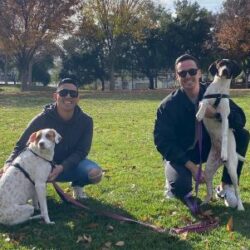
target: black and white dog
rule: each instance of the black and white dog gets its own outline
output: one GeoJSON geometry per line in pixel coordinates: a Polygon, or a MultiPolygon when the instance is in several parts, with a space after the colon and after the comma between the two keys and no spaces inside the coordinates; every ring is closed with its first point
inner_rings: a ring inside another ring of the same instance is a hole
{"type": "Polygon", "coordinates": [[[224,163],[232,180],[237,200],[237,210],[244,210],[240,195],[238,183],[237,170],[238,160],[244,160],[236,152],[236,144],[234,135],[232,129],[229,128],[228,116],[230,112],[229,99],[229,92],[231,80],[240,74],[241,70],[238,64],[234,61],[227,59],[222,59],[214,62],[209,68],[210,73],[214,76],[214,79],[205,92],[203,99],[200,103],[199,109],[196,115],[197,120],[199,121],[203,120],[205,126],[211,138],[211,149],[207,161],[205,171],[205,176],[207,188],[207,195],[203,203],[207,203],[211,200],[213,193],[213,189],[212,185],[213,177],[220,165],[224,163]],[[209,105],[216,106],[216,112],[220,113],[221,122],[216,119],[206,118],[205,115],[206,109],[209,105]]]}

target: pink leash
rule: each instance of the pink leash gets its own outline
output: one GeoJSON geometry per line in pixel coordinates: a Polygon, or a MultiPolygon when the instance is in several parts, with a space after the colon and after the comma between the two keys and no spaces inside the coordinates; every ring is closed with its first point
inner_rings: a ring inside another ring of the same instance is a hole
{"type": "Polygon", "coordinates": [[[218,220],[214,219],[210,216],[207,216],[207,219],[197,223],[183,227],[167,229],[158,227],[154,225],[136,220],[117,214],[105,211],[100,211],[94,210],[89,207],[84,205],[73,198],[69,195],[64,192],[59,186],[59,185],[54,182],[52,183],[56,191],[62,200],[68,203],[70,203],[76,206],[84,209],[90,212],[94,212],[94,213],[99,215],[108,217],[118,221],[123,221],[135,223],[151,229],[159,233],[163,233],[168,232],[172,234],[181,234],[185,232],[193,232],[200,233],[205,232],[214,228],[218,226],[218,220]]]}
{"type": "MultiPolygon", "coordinates": [[[[145,227],[153,229],[154,231],[162,233],[166,231],[167,230],[150,224],[135,220],[121,215],[105,211],[100,211],[94,210],[96,211],[92,211],[96,214],[105,216],[119,221],[125,221],[134,223],[139,224],[145,227]]],[[[69,195],[64,192],[54,181],[53,184],[53,185],[56,191],[62,200],[68,203],[70,203],[76,206],[84,209],[90,212],[92,212],[90,208],[89,207],[84,205],[73,198],[69,195]]]]}

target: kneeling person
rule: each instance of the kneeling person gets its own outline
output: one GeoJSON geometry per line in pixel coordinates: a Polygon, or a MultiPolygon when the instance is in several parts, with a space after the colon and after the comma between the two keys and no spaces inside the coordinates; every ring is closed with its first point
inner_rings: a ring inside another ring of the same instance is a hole
{"type": "Polygon", "coordinates": [[[65,78],[59,82],[56,92],[53,95],[55,102],[51,104],[46,105],[43,111],[35,117],[31,121],[16,144],[15,148],[7,160],[3,169],[6,169],[11,163],[20,153],[25,148],[29,138],[32,133],[44,128],[54,128],[63,138],[60,144],[56,145],[55,150],[54,159],[55,167],[49,176],[49,181],[70,182],[73,188],[73,194],[76,199],[87,198],[82,188],[86,185],[100,182],[102,178],[102,169],[94,162],[88,159],[87,156],[90,150],[93,136],[93,121],[91,117],[82,111],[78,105],[79,99],[78,85],[71,78],[65,78]]]}

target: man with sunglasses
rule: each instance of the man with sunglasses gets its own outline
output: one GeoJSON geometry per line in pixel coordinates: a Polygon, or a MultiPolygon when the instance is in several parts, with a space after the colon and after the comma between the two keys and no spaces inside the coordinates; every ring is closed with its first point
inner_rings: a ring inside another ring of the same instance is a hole
{"type": "MultiPolygon", "coordinates": [[[[197,59],[190,54],[184,54],[176,59],[175,66],[176,78],[180,85],[180,88],[174,91],[163,100],[158,108],[154,131],[154,141],[157,149],[162,155],[164,162],[166,180],[165,193],[166,198],[176,197],[186,202],[186,198],[190,196],[192,191],[192,178],[196,180],[200,162],[206,162],[210,148],[210,138],[203,124],[199,133],[198,124],[195,116],[198,109],[199,101],[201,100],[206,89],[206,85],[200,83],[201,73],[197,59]],[[202,137],[202,145],[199,146],[198,139],[202,137]]],[[[230,99],[230,107],[231,111],[229,117],[229,126],[234,129],[237,147],[237,151],[240,155],[245,156],[249,140],[249,132],[243,128],[245,126],[246,120],[243,110],[230,99]]],[[[217,193],[219,197],[223,197],[226,205],[234,208],[237,200],[231,185],[232,183],[225,167],[223,172],[221,185],[217,187],[217,193]]],[[[220,120],[220,116],[211,105],[206,112],[206,117],[214,119],[220,120]]],[[[241,173],[243,162],[239,162],[238,167],[238,176],[241,173]]],[[[203,183],[205,182],[203,170],[200,175],[200,182],[203,183]]]]}
{"type": "Polygon", "coordinates": [[[49,181],[70,182],[73,188],[73,194],[76,199],[86,198],[86,195],[83,191],[83,187],[86,185],[100,182],[102,177],[102,169],[94,162],[88,159],[86,159],[91,147],[93,132],[93,122],[92,118],[82,111],[78,104],[79,100],[78,85],[70,78],[65,78],[60,81],[56,91],[53,95],[55,102],[51,104],[46,105],[42,113],[38,114],[29,124],[15,146],[14,150],[6,162],[4,170],[8,167],[8,166],[25,147],[29,138],[32,133],[44,128],[54,128],[62,137],[62,141],[55,146],[55,150],[54,159],[55,167],[49,176],[49,181]]]}

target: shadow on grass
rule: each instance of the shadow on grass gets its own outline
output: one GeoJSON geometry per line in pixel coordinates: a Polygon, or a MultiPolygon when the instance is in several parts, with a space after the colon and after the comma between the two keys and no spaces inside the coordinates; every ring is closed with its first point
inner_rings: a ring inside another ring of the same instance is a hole
{"type": "MultiPolygon", "coordinates": [[[[124,242],[122,249],[187,249],[193,249],[187,241],[181,241],[178,237],[172,236],[167,233],[158,233],[148,228],[136,224],[125,222],[121,222],[102,216],[91,213],[75,207],[69,204],[58,202],[53,199],[49,198],[48,201],[49,212],[51,220],[55,221],[56,225],[46,225],[41,220],[37,221],[30,221],[24,224],[18,226],[8,227],[0,226],[0,235],[3,234],[9,238],[8,247],[12,247],[17,248],[24,247],[28,249],[36,248],[43,249],[105,249],[105,244],[111,244],[111,247],[106,249],[117,249],[116,243],[120,241],[124,242]]],[[[84,205],[103,211],[107,211],[116,213],[133,218],[127,212],[119,208],[115,208],[109,204],[104,204],[97,200],[89,199],[84,205]]]]}

